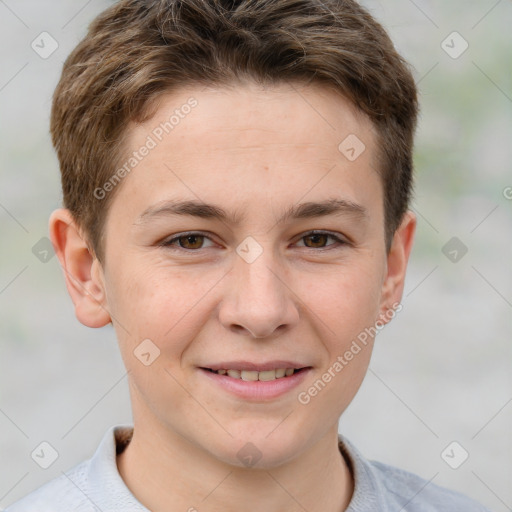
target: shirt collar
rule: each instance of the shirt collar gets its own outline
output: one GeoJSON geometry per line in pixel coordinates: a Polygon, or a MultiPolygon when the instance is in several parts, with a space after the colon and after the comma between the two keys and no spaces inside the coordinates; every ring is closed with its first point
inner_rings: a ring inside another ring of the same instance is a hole
{"type": "MultiPolygon", "coordinates": [[[[107,431],[90,462],[88,474],[89,488],[89,498],[100,510],[122,510],[128,512],[150,512],[133,495],[124,482],[118,471],[116,456],[123,450],[130,441],[133,431],[133,425],[118,425],[112,427],[107,431]]],[[[368,512],[377,510],[382,502],[379,498],[382,490],[370,464],[348,440],[339,433],[338,438],[338,445],[340,452],[347,462],[354,479],[354,491],[349,505],[346,512],[368,512]]]]}
{"type": "Polygon", "coordinates": [[[122,510],[128,512],[150,512],[133,495],[124,482],[118,470],[116,457],[118,452],[122,450],[131,437],[134,427],[130,425],[118,425],[110,428],[106,433],[91,460],[88,473],[89,491],[89,499],[101,510],[122,510]]]}

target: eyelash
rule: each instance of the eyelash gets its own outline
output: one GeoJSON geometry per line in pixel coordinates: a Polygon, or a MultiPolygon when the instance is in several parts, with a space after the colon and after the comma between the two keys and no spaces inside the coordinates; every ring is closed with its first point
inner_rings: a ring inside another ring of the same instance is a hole
{"type": "MultiPolygon", "coordinates": [[[[179,241],[181,238],[185,238],[189,236],[197,236],[204,237],[211,241],[211,238],[206,233],[198,232],[188,232],[177,235],[170,239],[164,241],[160,244],[161,246],[174,251],[184,251],[190,253],[201,251],[204,248],[194,249],[188,249],[181,247],[171,245],[175,242],[179,241]]],[[[316,235],[325,235],[335,240],[336,243],[325,247],[316,248],[310,247],[304,247],[307,249],[312,249],[317,251],[315,252],[322,252],[346,245],[350,243],[331,232],[326,231],[312,230],[314,231],[308,232],[298,239],[299,241],[305,238],[316,235]]]]}

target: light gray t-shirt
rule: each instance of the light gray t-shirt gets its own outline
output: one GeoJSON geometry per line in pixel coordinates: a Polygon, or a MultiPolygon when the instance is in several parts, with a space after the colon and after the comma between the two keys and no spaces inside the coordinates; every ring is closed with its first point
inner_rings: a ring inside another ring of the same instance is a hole
{"type": "MultiPolygon", "coordinates": [[[[128,425],[120,425],[109,428],[92,458],[82,462],[65,473],[45,484],[6,509],[5,512],[147,512],[149,510],[138,502],[124,483],[117,469],[116,454],[122,451],[130,439],[133,427],[128,425]]],[[[436,485],[406,471],[377,462],[366,460],[350,442],[340,435],[339,440],[339,449],[351,467],[355,483],[353,496],[346,512],[489,512],[486,508],[461,494],[436,485]]]]}

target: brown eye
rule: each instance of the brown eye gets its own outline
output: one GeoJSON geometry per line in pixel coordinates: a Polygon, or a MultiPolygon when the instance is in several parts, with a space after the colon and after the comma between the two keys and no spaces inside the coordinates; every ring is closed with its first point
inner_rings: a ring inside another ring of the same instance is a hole
{"type": "Polygon", "coordinates": [[[205,241],[205,239],[209,241],[209,237],[200,233],[188,233],[176,236],[160,244],[169,249],[174,250],[178,250],[182,249],[192,251],[197,251],[204,248],[203,246],[205,241]]]}
{"type": "Polygon", "coordinates": [[[189,235],[183,236],[178,238],[180,247],[187,249],[200,249],[203,243],[204,239],[204,235],[189,235]]]}
{"type": "Polygon", "coordinates": [[[326,249],[334,248],[337,246],[342,246],[346,244],[344,240],[337,236],[333,234],[325,232],[311,232],[300,239],[305,241],[307,240],[310,242],[305,242],[305,246],[309,248],[326,249]],[[335,241],[335,243],[327,244],[328,239],[331,239],[335,241]]]}
{"type": "Polygon", "coordinates": [[[311,240],[312,245],[309,245],[306,243],[307,248],[308,247],[316,248],[320,247],[324,247],[327,240],[330,236],[331,235],[323,234],[313,234],[304,237],[303,236],[304,240],[311,240]]]}

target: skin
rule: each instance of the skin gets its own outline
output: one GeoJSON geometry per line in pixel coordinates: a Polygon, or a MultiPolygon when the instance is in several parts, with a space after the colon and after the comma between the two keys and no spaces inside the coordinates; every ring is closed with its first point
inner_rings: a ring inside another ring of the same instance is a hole
{"type": "Polygon", "coordinates": [[[117,461],[120,474],[135,497],[152,511],[239,511],[250,505],[252,511],[345,511],[353,491],[353,478],[337,446],[338,420],[359,389],[369,364],[373,339],[305,406],[296,397],[319,379],[365,328],[390,318],[388,310],[402,298],[406,268],[416,228],[415,214],[407,211],[387,253],[385,248],[383,190],[376,168],[376,144],[371,122],[342,97],[318,85],[301,86],[286,84],[264,88],[246,83],[232,88],[189,88],[164,96],[153,119],[127,128],[127,155],[141,147],[153,130],[193,95],[199,103],[123,181],[112,203],[105,227],[105,260],[102,265],[90,250],[67,209],[55,210],[50,219],[50,235],[63,269],[78,320],[89,327],[100,327],[113,322],[129,379],[134,422],[134,439],[117,461]],[[197,367],[232,359],[254,360],[293,359],[314,367],[299,387],[273,400],[241,400],[211,383],[197,367]],[[142,212],[169,198],[194,199],[219,205],[230,213],[245,214],[240,223],[187,216],[163,215],[140,222],[142,212]],[[348,214],[275,222],[284,209],[305,201],[321,201],[336,197],[365,207],[366,217],[348,214]],[[337,147],[350,134],[356,134],[367,148],[355,161],[349,161],[337,147]],[[147,367],[132,353],[147,338],[160,349],[160,356],[147,367]],[[250,235],[264,252],[249,264],[235,250],[250,235]],[[245,466],[236,454],[248,441],[257,447],[262,457],[254,467],[245,466]],[[187,231],[205,231],[208,237],[173,243],[174,250],[159,243],[187,231]],[[347,242],[341,245],[329,236],[307,237],[310,230],[328,230],[347,242]]]}

